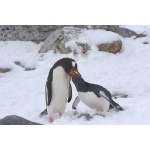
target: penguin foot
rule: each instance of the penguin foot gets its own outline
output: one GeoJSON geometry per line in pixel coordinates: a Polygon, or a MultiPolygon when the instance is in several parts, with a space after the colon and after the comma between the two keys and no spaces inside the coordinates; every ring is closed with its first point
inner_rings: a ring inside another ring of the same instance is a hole
{"type": "Polygon", "coordinates": [[[53,121],[52,117],[49,117],[49,122],[52,123],[53,121]]]}

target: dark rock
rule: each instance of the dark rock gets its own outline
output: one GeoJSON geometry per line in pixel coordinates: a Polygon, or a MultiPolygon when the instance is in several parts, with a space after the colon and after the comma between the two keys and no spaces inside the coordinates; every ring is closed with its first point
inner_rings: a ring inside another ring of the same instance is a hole
{"type": "Polygon", "coordinates": [[[150,43],[146,41],[144,42],[142,43],[144,44],[148,44],[150,43]]]}
{"type": "Polygon", "coordinates": [[[18,66],[22,67],[22,68],[26,67],[22,65],[21,62],[17,61],[13,62],[18,66]]]}
{"type": "Polygon", "coordinates": [[[19,116],[13,115],[9,115],[11,116],[7,116],[2,119],[0,119],[0,125],[41,125],[43,124],[36,123],[23,118],[19,116]]]}
{"type": "Polygon", "coordinates": [[[34,70],[37,68],[25,68],[25,71],[29,71],[34,70]]]}
{"type": "Polygon", "coordinates": [[[10,71],[12,69],[8,68],[0,68],[0,73],[5,73],[10,71]]]}
{"type": "Polygon", "coordinates": [[[32,67],[28,68],[30,67],[25,67],[25,66],[20,63],[22,62],[17,61],[13,62],[18,66],[23,67],[21,68],[25,68],[25,71],[29,71],[37,69],[32,67]]]}

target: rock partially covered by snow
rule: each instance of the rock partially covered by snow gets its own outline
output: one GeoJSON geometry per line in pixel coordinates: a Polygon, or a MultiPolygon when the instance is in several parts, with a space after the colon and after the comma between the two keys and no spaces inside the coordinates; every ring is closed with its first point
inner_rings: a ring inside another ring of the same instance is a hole
{"type": "Polygon", "coordinates": [[[41,125],[41,124],[30,121],[19,116],[13,115],[9,115],[11,116],[7,116],[2,119],[0,119],[0,125],[41,125]]]}
{"type": "Polygon", "coordinates": [[[116,53],[120,52],[120,51],[122,47],[122,42],[120,41],[115,41],[111,43],[106,43],[98,45],[99,52],[100,51],[104,51],[116,54],[116,53]]]}
{"type": "MultiPolygon", "coordinates": [[[[60,28],[67,27],[73,27],[83,29],[102,29],[107,31],[111,31],[116,33],[124,37],[129,37],[133,36],[140,37],[145,35],[143,34],[138,34],[135,32],[129,29],[123,28],[118,25],[69,25],[71,26],[67,25],[0,25],[0,41],[19,41],[17,40],[24,41],[33,41],[37,43],[43,42],[49,35],[52,32],[60,28]]],[[[132,29],[132,27],[126,26],[128,27],[132,29]]]]}
{"type": "MultiPolygon", "coordinates": [[[[86,43],[76,42],[77,47],[80,49],[83,54],[86,54],[89,49],[90,51],[90,46],[86,43]]],[[[74,52],[75,54],[75,51],[74,52]]]]}
{"type": "Polygon", "coordinates": [[[92,50],[92,46],[96,46],[99,50],[100,52],[101,50],[103,51],[115,53],[119,52],[121,49],[122,43],[120,39],[122,38],[117,34],[113,32],[103,30],[93,29],[89,29],[69,28],[62,28],[64,29],[59,29],[51,33],[50,35],[43,44],[39,52],[41,53],[45,53],[51,50],[54,50],[54,52],[59,52],[65,54],[69,53],[78,54],[82,53],[83,54],[88,54],[86,53],[90,50],[92,50]]]}
{"type": "Polygon", "coordinates": [[[70,51],[69,49],[65,49],[65,44],[67,41],[69,37],[65,34],[63,29],[59,29],[51,33],[41,47],[40,51],[38,52],[43,53],[45,53],[49,51],[50,50],[54,50],[56,53],[56,51],[60,51],[60,53],[69,53],[70,51]]]}
{"type": "Polygon", "coordinates": [[[65,54],[69,53],[76,50],[74,49],[77,49],[77,46],[71,47],[65,44],[69,41],[74,40],[76,40],[78,38],[79,34],[81,31],[82,30],[78,28],[68,27],[66,28],[62,28],[55,31],[51,33],[47,39],[46,40],[41,47],[40,51],[38,52],[43,53],[45,53],[49,51],[50,50],[54,50],[54,52],[59,52],[63,54],[65,54]]]}

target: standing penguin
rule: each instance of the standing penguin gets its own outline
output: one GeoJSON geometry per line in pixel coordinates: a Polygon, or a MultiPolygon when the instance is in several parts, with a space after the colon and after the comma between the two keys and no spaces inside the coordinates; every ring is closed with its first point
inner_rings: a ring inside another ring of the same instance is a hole
{"type": "Polygon", "coordinates": [[[74,76],[73,75],[72,80],[75,85],[78,92],[78,95],[75,100],[72,106],[73,109],[77,109],[76,108],[80,100],[86,105],[89,107],[98,111],[106,112],[112,107],[119,111],[119,110],[122,111],[123,109],[120,105],[113,101],[111,94],[108,90],[101,86],[96,84],[92,84],[85,81],[84,80],[81,76],[74,76]]]}
{"type": "Polygon", "coordinates": [[[62,115],[64,113],[67,101],[70,102],[72,97],[72,88],[70,82],[73,75],[76,76],[80,75],[80,74],[77,69],[77,65],[76,61],[70,58],[62,58],[55,63],[50,70],[49,73],[45,87],[45,94],[46,104],[46,108],[42,113],[41,111],[40,116],[42,116],[48,114],[49,118],[49,122],[53,122],[53,120],[52,115],[55,113],[59,113],[59,115],[62,115]]]}

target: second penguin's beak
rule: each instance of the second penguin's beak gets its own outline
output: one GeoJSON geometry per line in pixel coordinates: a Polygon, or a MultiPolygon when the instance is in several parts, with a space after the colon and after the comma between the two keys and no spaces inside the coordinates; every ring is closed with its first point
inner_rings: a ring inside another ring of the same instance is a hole
{"type": "Polygon", "coordinates": [[[73,75],[74,76],[81,76],[79,72],[75,69],[71,69],[70,73],[69,71],[69,77],[68,75],[69,81],[71,81],[73,75]]]}

